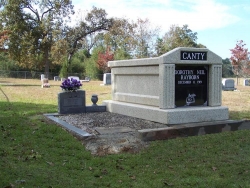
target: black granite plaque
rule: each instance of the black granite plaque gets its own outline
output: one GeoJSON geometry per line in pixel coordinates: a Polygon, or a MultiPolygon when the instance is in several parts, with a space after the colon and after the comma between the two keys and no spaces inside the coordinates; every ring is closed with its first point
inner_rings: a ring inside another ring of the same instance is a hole
{"type": "Polygon", "coordinates": [[[208,66],[194,65],[176,65],[175,70],[175,103],[176,107],[187,106],[207,106],[208,92],[208,66]]]}
{"type": "Polygon", "coordinates": [[[180,55],[180,59],[182,60],[186,60],[199,61],[206,61],[207,59],[207,52],[195,51],[181,51],[180,55]]]}
{"type": "Polygon", "coordinates": [[[64,92],[58,93],[58,113],[61,114],[79,113],[84,113],[86,112],[85,95],[85,91],[83,90],[78,90],[74,92],[64,92]]]}

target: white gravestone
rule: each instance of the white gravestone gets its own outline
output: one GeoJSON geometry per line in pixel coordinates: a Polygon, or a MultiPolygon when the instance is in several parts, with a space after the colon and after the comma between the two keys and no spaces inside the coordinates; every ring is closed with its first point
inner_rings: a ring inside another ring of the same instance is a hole
{"type": "Polygon", "coordinates": [[[80,81],[79,77],[75,76],[69,76],[68,79],[72,79],[71,78],[76,80],[79,81],[80,81]]]}
{"type": "Polygon", "coordinates": [[[111,73],[107,73],[103,74],[103,84],[106,85],[111,85],[111,73]]]}
{"type": "Polygon", "coordinates": [[[243,82],[243,86],[249,86],[249,79],[244,79],[243,82]]]}
{"type": "Polygon", "coordinates": [[[61,80],[59,76],[54,76],[54,81],[60,81],[61,80]]]}
{"type": "Polygon", "coordinates": [[[41,74],[41,82],[44,78],[44,74],[41,74]]]}
{"type": "Polygon", "coordinates": [[[223,79],[222,82],[222,89],[225,91],[232,91],[236,90],[235,85],[235,81],[232,79],[223,79]]]}
{"type": "Polygon", "coordinates": [[[42,85],[41,83],[41,88],[49,88],[50,86],[48,78],[47,77],[46,79],[44,74],[41,74],[41,79],[42,85]]]}

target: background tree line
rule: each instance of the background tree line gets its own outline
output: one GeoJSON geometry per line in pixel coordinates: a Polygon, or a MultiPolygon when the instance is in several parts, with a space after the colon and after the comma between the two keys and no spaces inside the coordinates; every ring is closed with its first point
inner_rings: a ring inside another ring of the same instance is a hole
{"type": "MultiPolygon", "coordinates": [[[[61,77],[65,77],[70,72],[81,73],[84,75],[94,78],[99,74],[110,71],[107,65],[107,61],[114,60],[121,60],[125,59],[153,57],[159,56],[177,47],[186,47],[205,48],[204,44],[197,44],[197,33],[192,31],[187,25],[180,26],[172,25],[169,30],[162,36],[160,36],[160,27],[153,27],[148,19],[143,19],[131,20],[123,18],[109,18],[105,10],[94,7],[83,18],[72,20],[72,16],[75,14],[73,5],[71,0],[1,0],[0,7],[0,70],[26,70],[44,72],[48,76],[49,72],[58,72],[61,77]]],[[[234,73],[230,69],[231,61],[227,59],[223,61],[223,76],[230,76],[234,73]]]]}

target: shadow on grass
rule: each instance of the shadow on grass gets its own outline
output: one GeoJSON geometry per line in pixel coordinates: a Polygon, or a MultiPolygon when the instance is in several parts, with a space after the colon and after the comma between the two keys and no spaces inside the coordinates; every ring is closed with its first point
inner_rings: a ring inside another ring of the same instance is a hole
{"type": "MultiPolygon", "coordinates": [[[[85,150],[81,142],[77,141],[73,136],[54,124],[45,121],[40,114],[56,112],[57,105],[40,104],[17,102],[0,101],[0,170],[1,174],[0,179],[0,187],[140,187],[231,187],[249,187],[250,183],[249,177],[250,161],[250,131],[245,131],[227,132],[220,134],[213,134],[202,136],[175,139],[166,141],[156,141],[151,144],[150,148],[138,154],[134,155],[122,154],[103,157],[92,157],[90,153],[85,150]]],[[[230,113],[235,116],[235,111],[230,113]]]]}
{"type": "Polygon", "coordinates": [[[57,106],[55,105],[41,104],[22,102],[10,102],[8,95],[4,92],[0,86],[0,117],[4,115],[9,113],[12,114],[13,112],[17,113],[21,113],[23,112],[28,113],[32,112],[33,113],[44,113],[57,112],[57,106]]]}
{"type": "Polygon", "coordinates": [[[23,117],[31,115],[49,113],[53,113],[57,112],[57,105],[41,104],[30,103],[16,102],[10,102],[9,103],[8,98],[6,95],[6,101],[0,101],[0,117],[10,117],[14,118],[19,117],[23,117]]]}
{"type": "Polygon", "coordinates": [[[238,120],[250,120],[250,111],[229,111],[229,119],[238,120]]]}
{"type": "MultiPolygon", "coordinates": [[[[60,127],[49,121],[42,115],[45,113],[49,113],[56,112],[57,105],[39,104],[29,103],[0,101],[0,161],[0,170],[1,174],[0,179],[0,187],[34,187],[34,185],[45,187],[65,187],[64,184],[68,187],[81,187],[77,185],[69,185],[70,178],[65,178],[78,166],[82,166],[80,158],[90,158],[90,153],[86,152],[82,144],[71,135],[60,127]]],[[[77,170],[77,174],[80,174],[81,170],[77,170]]]]}
{"type": "Polygon", "coordinates": [[[0,84],[3,83],[12,83],[10,81],[0,80],[0,84]]]}
{"type": "Polygon", "coordinates": [[[14,86],[12,87],[19,86],[25,86],[23,87],[28,86],[41,86],[41,84],[19,84],[10,83],[6,84],[3,84],[3,86],[14,86]]]}
{"type": "Polygon", "coordinates": [[[5,92],[1,89],[1,88],[0,86],[0,91],[4,96],[6,99],[8,103],[9,101],[9,99],[5,92]]]}

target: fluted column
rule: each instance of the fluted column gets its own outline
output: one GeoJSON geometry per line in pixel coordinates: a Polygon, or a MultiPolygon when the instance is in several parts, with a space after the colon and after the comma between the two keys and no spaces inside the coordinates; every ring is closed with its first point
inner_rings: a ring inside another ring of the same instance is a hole
{"type": "Polygon", "coordinates": [[[222,81],[221,83],[222,75],[222,65],[211,65],[209,69],[209,106],[221,106],[222,94],[222,81]]]}
{"type": "Polygon", "coordinates": [[[160,89],[159,96],[159,107],[162,109],[168,109],[175,108],[175,64],[160,64],[159,67],[159,91],[160,89]]]}

